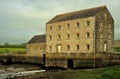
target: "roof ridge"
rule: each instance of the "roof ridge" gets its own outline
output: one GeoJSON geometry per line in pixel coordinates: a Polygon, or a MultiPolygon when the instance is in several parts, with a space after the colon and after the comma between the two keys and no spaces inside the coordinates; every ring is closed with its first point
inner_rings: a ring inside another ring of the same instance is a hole
{"type": "Polygon", "coordinates": [[[97,14],[103,10],[107,10],[106,9],[108,10],[106,6],[104,5],[102,6],[100,6],[86,9],[81,9],[83,10],[69,12],[57,15],[49,21],[48,20],[47,24],[59,22],[63,21],[72,20],[76,19],[89,17],[93,16],[97,16],[95,15],[97,14]]]}
{"type": "Polygon", "coordinates": [[[45,35],[46,36],[45,34],[40,35],[42,34],[38,35],[35,35],[29,40],[27,44],[40,43],[45,42],[45,37],[46,39],[45,35]]]}
{"type": "Polygon", "coordinates": [[[37,35],[33,35],[36,36],[40,36],[45,35],[47,34],[41,34],[37,35]]]}
{"type": "Polygon", "coordinates": [[[83,9],[76,11],[69,12],[61,14],[55,15],[57,16],[66,15],[67,14],[76,13],[77,12],[90,10],[98,8],[106,8],[106,6],[104,4],[103,6],[99,6],[90,8],[86,9],[88,8],[84,9],[83,9]]]}

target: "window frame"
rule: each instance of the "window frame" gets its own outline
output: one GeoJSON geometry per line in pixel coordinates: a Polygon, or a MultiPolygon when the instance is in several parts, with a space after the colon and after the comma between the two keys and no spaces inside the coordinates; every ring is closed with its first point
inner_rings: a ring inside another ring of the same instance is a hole
{"type": "Polygon", "coordinates": [[[61,30],[61,25],[58,25],[57,30],[61,30]]]}
{"type": "Polygon", "coordinates": [[[77,28],[81,27],[80,26],[80,23],[79,22],[75,23],[77,24],[77,28]]]}
{"type": "Polygon", "coordinates": [[[90,50],[90,44],[87,44],[86,47],[87,50],[90,50]]]}
{"type": "Polygon", "coordinates": [[[52,46],[49,46],[50,53],[52,50],[52,46]]]}
{"type": "Polygon", "coordinates": [[[49,41],[53,40],[52,39],[52,35],[49,35],[49,41]]]}
{"type": "Polygon", "coordinates": [[[67,45],[67,50],[70,50],[70,45],[67,45]]]}
{"type": "Polygon", "coordinates": [[[61,40],[61,35],[57,35],[57,40],[61,40]]]}
{"type": "Polygon", "coordinates": [[[67,34],[67,39],[70,39],[70,34],[67,34]]]}
{"type": "Polygon", "coordinates": [[[76,45],[76,50],[80,50],[80,45],[76,45]]]}
{"type": "Polygon", "coordinates": [[[90,21],[86,21],[86,26],[90,26],[90,21]]]}
{"type": "Polygon", "coordinates": [[[90,32],[86,32],[86,38],[90,38],[90,32]]]}
{"type": "Polygon", "coordinates": [[[67,29],[70,29],[70,25],[71,24],[67,23],[67,29]]]}
{"type": "Polygon", "coordinates": [[[50,25],[49,30],[52,30],[52,26],[51,27],[50,25]]]}
{"type": "Polygon", "coordinates": [[[79,39],[80,38],[80,34],[78,33],[76,33],[76,38],[79,39]]]}

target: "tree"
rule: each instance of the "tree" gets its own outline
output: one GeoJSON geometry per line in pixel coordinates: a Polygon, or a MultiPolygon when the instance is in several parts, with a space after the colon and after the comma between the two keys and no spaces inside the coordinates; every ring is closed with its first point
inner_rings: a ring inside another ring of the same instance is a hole
{"type": "Polygon", "coordinates": [[[5,42],[3,46],[6,47],[10,47],[9,43],[6,42],[6,44],[5,42]]]}

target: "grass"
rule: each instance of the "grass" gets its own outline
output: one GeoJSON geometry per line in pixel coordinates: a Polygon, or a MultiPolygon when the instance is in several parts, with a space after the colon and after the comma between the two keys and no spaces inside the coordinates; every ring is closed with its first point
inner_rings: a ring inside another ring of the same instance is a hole
{"type": "Polygon", "coordinates": [[[10,53],[25,53],[26,51],[26,49],[24,48],[0,48],[0,52],[1,54],[10,53]]]}
{"type": "Polygon", "coordinates": [[[120,47],[115,47],[114,50],[116,52],[120,52],[120,47]]]}
{"type": "Polygon", "coordinates": [[[81,71],[77,71],[77,73],[74,73],[71,77],[71,79],[120,79],[120,66],[115,66],[111,67],[102,68],[94,69],[89,69],[81,71]]]}

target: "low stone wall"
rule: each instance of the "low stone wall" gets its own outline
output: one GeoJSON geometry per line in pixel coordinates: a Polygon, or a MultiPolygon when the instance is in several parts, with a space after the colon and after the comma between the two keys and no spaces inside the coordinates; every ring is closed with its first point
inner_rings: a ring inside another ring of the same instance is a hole
{"type": "Polygon", "coordinates": [[[6,55],[2,54],[4,55],[0,55],[0,61],[4,63],[24,63],[37,64],[44,64],[43,60],[43,56],[29,56],[25,54],[18,54],[6,55]]]}
{"type": "Polygon", "coordinates": [[[45,65],[46,67],[51,66],[55,66],[53,67],[59,66],[57,67],[62,67],[66,68],[71,67],[75,68],[76,67],[100,67],[104,66],[113,65],[116,63],[116,64],[120,64],[120,54],[111,53],[107,53],[103,52],[104,53],[95,53],[97,54],[91,53],[86,54],[88,53],[47,53],[46,56],[46,60],[45,65]],[[73,66],[68,66],[71,65],[73,66]]]}
{"type": "Polygon", "coordinates": [[[40,56],[29,56],[25,54],[18,54],[4,55],[0,55],[0,61],[6,63],[24,63],[39,64],[45,65],[47,67],[58,67],[69,68],[84,67],[97,67],[108,66],[113,65],[120,64],[120,54],[118,53],[99,53],[93,54],[95,53],[48,53],[44,54],[40,56]]]}

